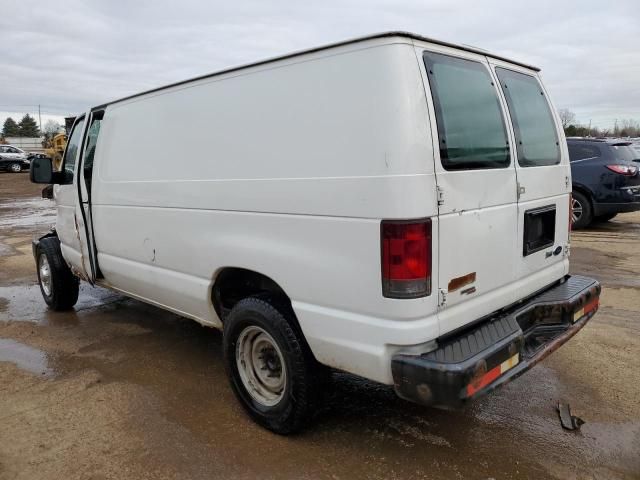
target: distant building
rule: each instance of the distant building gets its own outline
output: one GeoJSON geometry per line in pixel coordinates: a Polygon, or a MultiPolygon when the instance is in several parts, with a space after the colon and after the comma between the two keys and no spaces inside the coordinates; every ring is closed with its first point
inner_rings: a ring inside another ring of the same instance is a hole
{"type": "Polygon", "coordinates": [[[44,148],[42,144],[44,137],[5,137],[4,139],[5,143],[12,145],[28,152],[44,153],[44,148]]]}

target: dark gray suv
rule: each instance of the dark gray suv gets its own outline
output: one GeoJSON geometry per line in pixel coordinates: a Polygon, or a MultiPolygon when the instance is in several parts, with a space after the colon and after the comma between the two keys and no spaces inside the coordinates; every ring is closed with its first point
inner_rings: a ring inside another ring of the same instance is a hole
{"type": "Polygon", "coordinates": [[[632,143],[588,138],[569,138],[567,140],[570,155],[573,189],[573,227],[577,229],[585,227],[595,221],[608,221],[619,213],[640,210],[640,154],[632,148],[632,143]]]}

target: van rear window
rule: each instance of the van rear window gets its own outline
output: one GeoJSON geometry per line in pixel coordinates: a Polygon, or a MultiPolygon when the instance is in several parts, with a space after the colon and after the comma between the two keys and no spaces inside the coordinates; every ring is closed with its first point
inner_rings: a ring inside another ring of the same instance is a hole
{"type": "Polygon", "coordinates": [[[519,164],[523,167],[547,166],[560,163],[560,148],[555,125],[548,101],[537,79],[533,76],[498,67],[496,71],[506,98],[516,137],[516,144],[519,164]]]}
{"type": "Polygon", "coordinates": [[[424,58],[435,108],[441,160],[443,167],[448,170],[502,168],[510,165],[510,159],[506,129],[496,91],[488,70],[483,63],[425,51],[424,58]]]}

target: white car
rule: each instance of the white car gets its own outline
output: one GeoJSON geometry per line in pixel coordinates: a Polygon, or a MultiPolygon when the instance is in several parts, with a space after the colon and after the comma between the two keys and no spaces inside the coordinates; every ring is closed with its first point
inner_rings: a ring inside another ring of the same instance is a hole
{"type": "Polygon", "coordinates": [[[564,134],[536,68],[482,51],[395,31],[343,42],[207,75],[97,106],[78,116],[69,137],[61,172],[52,172],[50,159],[34,159],[31,172],[33,182],[54,184],[53,197],[58,208],[56,229],[33,243],[41,293],[51,309],[71,309],[78,297],[78,279],[108,288],[223,330],[224,354],[233,390],[246,411],[260,424],[280,434],[299,430],[314,412],[330,367],[393,386],[400,396],[423,404],[456,407],[520,375],[574,335],[597,312],[600,286],[594,279],[568,275],[571,174],[564,134]],[[179,143],[161,142],[168,124],[179,143]],[[191,168],[175,168],[182,160],[191,168]]]}
{"type": "Polygon", "coordinates": [[[27,160],[28,153],[21,149],[17,147],[10,145],[2,144],[4,145],[0,145],[0,157],[7,159],[23,160],[27,160]]]}

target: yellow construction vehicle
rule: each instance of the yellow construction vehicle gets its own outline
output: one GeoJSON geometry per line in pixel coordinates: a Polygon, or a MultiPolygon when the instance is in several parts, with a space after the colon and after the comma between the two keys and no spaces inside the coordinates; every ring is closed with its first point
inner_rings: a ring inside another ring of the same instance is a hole
{"type": "Polygon", "coordinates": [[[44,150],[45,155],[52,159],[52,165],[54,171],[59,171],[62,165],[62,160],[67,141],[67,137],[65,133],[56,134],[51,140],[50,145],[44,150]]]}

